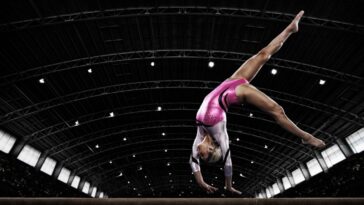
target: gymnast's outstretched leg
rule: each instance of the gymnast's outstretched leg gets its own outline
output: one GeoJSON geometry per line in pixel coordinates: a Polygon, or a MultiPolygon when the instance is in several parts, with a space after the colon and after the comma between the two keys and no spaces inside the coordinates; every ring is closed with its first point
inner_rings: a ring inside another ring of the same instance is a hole
{"type": "Polygon", "coordinates": [[[262,49],[255,55],[250,58],[241,65],[238,69],[230,78],[244,78],[250,82],[251,81],[252,81],[259,71],[264,64],[270,59],[271,55],[275,54],[282,46],[283,44],[288,38],[292,33],[296,33],[298,30],[298,24],[300,20],[304,13],[304,11],[300,11],[288,26],[277,36],[265,47],[262,49]]]}

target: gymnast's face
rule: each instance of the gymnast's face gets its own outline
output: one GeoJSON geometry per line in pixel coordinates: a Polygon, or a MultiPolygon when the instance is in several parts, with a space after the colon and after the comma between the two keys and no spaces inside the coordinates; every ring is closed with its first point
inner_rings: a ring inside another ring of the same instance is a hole
{"type": "Polygon", "coordinates": [[[210,158],[210,157],[212,153],[214,148],[213,147],[208,141],[204,140],[197,146],[197,150],[199,155],[201,159],[205,161],[210,158]]]}

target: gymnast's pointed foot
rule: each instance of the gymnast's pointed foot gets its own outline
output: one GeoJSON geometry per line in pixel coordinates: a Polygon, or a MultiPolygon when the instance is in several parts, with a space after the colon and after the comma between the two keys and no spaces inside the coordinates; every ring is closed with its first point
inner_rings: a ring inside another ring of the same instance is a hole
{"type": "Polygon", "coordinates": [[[301,10],[292,21],[287,28],[289,32],[294,33],[298,32],[299,28],[298,25],[300,20],[304,13],[304,12],[305,11],[301,10]]]}
{"type": "Polygon", "coordinates": [[[310,134],[309,135],[306,139],[307,140],[303,140],[302,138],[302,143],[305,144],[309,144],[313,146],[318,148],[322,148],[325,147],[326,144],[321,140],[315,137],[310,134]]]}

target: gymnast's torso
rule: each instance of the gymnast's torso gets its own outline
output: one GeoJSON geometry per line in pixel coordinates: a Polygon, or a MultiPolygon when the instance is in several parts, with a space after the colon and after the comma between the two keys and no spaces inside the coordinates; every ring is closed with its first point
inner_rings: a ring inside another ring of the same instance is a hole
{"type": "Polygon", "coordinates": [[[197,124],[200,124],[206,126],[212,126],[216,124],[221,121],[226,120],[226,113],[229,106],[235,104],[239,104],[239,100],[237,96],[235,90],[238,85],[250,83],[245,79],[227,79],[221,83],[221,84],[208,94],[204,99],[198,111],[196,116],[196,120],[197,124]]]}

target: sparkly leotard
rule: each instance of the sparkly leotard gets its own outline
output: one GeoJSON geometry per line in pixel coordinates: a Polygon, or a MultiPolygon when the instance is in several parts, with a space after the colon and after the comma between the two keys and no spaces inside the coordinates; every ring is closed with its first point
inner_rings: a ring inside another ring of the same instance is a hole
{"type": "Polygon", "coordinates": [[[190,158],[190,164],[193,172],[200,171],[199,158],[197,147],[203,140],[205,136],[205,132],[208,132],[213,138],[216,143],[221,149],[224,166],[224,172],[225,176],[232,176],[232,164],[230,151],[229,146],[229,139],[226,127],[226,112],[229,106],[233,104],[239,104],[239,100],[235,92],[236,87],[240,85],[250,83],[245,79],[234,79],[232,80],[228,79],[223,82],[216,88],[205,97],[203,102],[199,109],[196,118],[197,126],[197,132],[192,148],[192,152],[190,158]]]}
{"type": "Polygon", "coordinates": [[[233,104],[238,104],[239,102],[238,98],[236,95],[235,90],[237,86],[248,83],[247,79],[236,79],[230,80],[228,79],[223,82],[205,97],[202,104],[198,110],[196,118],[197,122],[201,123],[206,126],[212,126],[216,124],[221,121],[226,119],[226,112],[229,106],[233,104]]]}

